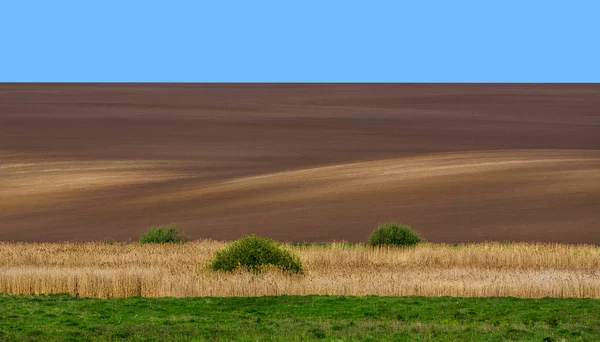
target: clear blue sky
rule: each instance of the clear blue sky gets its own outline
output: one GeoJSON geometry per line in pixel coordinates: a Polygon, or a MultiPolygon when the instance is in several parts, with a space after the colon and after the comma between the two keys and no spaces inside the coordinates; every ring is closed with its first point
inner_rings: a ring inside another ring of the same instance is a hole
{"type": "Polygon", "coordinates": [[[600,1],[475,0],[351,1],[318,0],[288,1],[238,1],[216,0],[212,1],[58,0],[1,0],[0,5],[0,81],[16,81],[137,82],[142,81],[205,82],[509,82],[600,82],[600,1]]]}

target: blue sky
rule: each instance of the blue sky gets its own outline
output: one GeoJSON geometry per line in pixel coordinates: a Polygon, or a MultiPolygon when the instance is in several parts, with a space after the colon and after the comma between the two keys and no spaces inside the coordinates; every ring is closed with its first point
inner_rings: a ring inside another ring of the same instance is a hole
{"type": "Polygon", "coordinates": [[[462,82],[600,82],[600,1],[553,0],[403,1],[336,1],[332,0],[276,1],[168,1],[102,0],[54,1],[2,0],[0,6],[0,81],[87,82],[462,82]]]}

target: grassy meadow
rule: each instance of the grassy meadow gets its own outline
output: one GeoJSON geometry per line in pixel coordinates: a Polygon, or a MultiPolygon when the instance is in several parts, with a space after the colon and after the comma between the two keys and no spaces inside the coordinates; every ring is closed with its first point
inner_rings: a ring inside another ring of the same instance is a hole
{"type": "Polygon", "coordinates": [[[0,340],[15,341],[40,340],[74,340],[202,341],[305,341],[309,340],[414,341],[504,341],[508,340],[547,341],[597,341],[600,334],[600,301],[588,299],[554,299],[415,297],[369,297],[305,296],[253,297],[155,298],[82,299],[64,295],[42,296],[0,296],[0,340]]]}
{"type": "Polygon", "coordinates": [[[305,273],[301,275],[290,275],[274,269],[260,274],[237,271],[232,273],[211,271],[207,266],[216,251],[224,246],[223,242],[204,240],[177,244],[152,245],[92,242],[88,243],[28,243],[0,242],[0,294],[17,295],[40,295],[65,293],[78,297],[107,298],[138,297],[206,297],[301,295],[389,296],[519,297],[524,298],[600,298],[600,248],[589,245],[502,243],[488,243],[463,245],[423,244],[408,248],[390,247],[374,248],[366,245],[337,243],[316,245],[284,245],[297,254],[304,265],[305,273]]]}
{"type": "Polygon", "coordinates": [[[490,341],[521,340],[544,341],[599,340],[600,331],[600,248],[590,245],[487,243],[456,245],[423,243],[411,247],[373,246],[347,243],[283,244],[284,248],[296,254],[303,265],[303,273],[295,274],[268,267],[258,274],[239,269],[232,272],[213,271],[208,267],[216,252],[226,246],[225,242],[204,240],[181,243],[153,244],[102,242],[76,243],[34,243],[0,242],[0,341],[56,340],[223,341],[274,341],[339,340],[384,341],[411,340],[438,341],[490,341]]]}

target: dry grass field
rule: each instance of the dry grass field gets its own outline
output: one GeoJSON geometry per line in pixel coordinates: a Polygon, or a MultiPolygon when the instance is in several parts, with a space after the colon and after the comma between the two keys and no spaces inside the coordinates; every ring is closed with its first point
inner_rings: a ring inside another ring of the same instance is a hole
{"type": "Polygon", "coordinates": [[[312,294],[406,296],[448,296],[477,297],[494,296],[600,298],[600,248],[588,245],[534,244],[517,243],[513,244],[487,243],[454,246],[450,245],[423,244],[413,248],[373,248],[361,245],[351,246],[335,243],[328,247],[312,246],[287,246],[299,255],[307,271],[305,276],[288,275],[274,270],[256,275],[245,272],[223,273],[209,271],[205,266],[216,250],[224,246],[222,242],[206,240],[181,244],[159,245],[88,243],[0,243],[0,294],[40,294],[65,293],[85,297],[118,297],[141,296],[149,297],[230,296],[255,296],[289,294],[305,295],[312,294]]]}

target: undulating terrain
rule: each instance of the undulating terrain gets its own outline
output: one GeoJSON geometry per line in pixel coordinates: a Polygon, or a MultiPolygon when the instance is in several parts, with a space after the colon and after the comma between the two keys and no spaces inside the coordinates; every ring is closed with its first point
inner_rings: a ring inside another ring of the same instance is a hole
{"type": "Polygon", "coordinates": [[[0,89],[0,240],[36,241],[134,239],[151,226],[174,223],[192,238],[234,239],[247,232],[287,241],[319,241],[336,240],[363,241],[378,222],[394,220],[413,225],[429,242],[537,241],[600,244],[600,85],[568,84],[102,84],[1,84],[0,89]]]}

